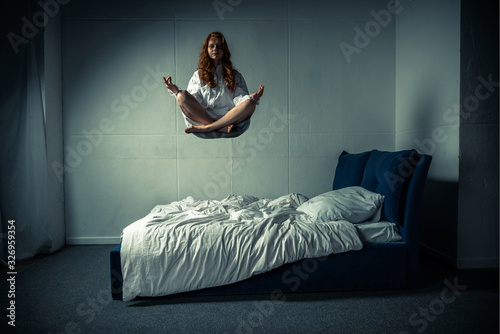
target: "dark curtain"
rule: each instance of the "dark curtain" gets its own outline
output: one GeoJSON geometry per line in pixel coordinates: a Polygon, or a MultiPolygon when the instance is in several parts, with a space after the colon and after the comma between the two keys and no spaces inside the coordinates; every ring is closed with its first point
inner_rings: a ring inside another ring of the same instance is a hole
{"type": "Polygon", "coordinates": [[[54,19],[47,15],[36,1],[26,0],[9,0],[1,2],[2,30],[1,65],[0,137],[0,211],[2,234],[2,259],[7,260],[8,226],[15,225],[15,252],[16,260],[27,259],[39,254],[51,253],[65,243],[61,238],[61,226],[56,226],[51,218],[48,174],[49,170],[47,155],[46,120],[44,74],[44,28],[48,19],[54,19]]]}

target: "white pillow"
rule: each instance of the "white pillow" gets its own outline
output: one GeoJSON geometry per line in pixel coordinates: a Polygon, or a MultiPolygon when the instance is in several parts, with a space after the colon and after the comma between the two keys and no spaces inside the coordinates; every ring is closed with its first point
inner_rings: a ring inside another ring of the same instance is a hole
{"type": "Polygon", "coordinates": [[[384,199],[383,195],[372,192],[362,187],[354,186],[327,192],[312,198],[298,207],[297,210],[305,213],[313,218],[323,222],[339,220],[346,220],[352,223],[358,223],[368,221],[375,222],[380,220],[381,210],[384,199]]]}

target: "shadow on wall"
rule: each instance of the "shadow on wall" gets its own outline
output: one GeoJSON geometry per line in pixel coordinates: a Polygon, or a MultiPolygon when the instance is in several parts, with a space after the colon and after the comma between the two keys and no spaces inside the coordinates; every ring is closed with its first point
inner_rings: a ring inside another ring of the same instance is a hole
{"type": "Polygon", "coordinates": [[[432,253],[432,255],[446,264],[454,267],[456,266],[457,250],[458,216],[458,182],[452,182],[432,179],[428,178],[424,192],[422,211],[420,225],[420,243],[424,251],[432,253]]]}

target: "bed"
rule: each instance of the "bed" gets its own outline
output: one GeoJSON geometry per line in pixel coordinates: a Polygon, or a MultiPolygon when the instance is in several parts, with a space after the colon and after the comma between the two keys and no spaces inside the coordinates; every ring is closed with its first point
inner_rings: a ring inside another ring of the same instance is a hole
{"type": "Polygon", "coordinates": [[[113,299],[127,301],[139,297],[151,297],[183,293],[192,295],[277,293],[414,288],[418,286],[418,230],[423,191],[432,157],[413,150],[392,152],[373,150],[354,154],[344,152],[339,156],[331,191],[309,198],[295,192],[275,199],[264,199],[251,196],[230,196],[220,201],[195,199],[191,197],[165,205],[156,205],[148,215],[126,227],[122,235],[122,242],[110,251],[111,292],[113,299]]]}

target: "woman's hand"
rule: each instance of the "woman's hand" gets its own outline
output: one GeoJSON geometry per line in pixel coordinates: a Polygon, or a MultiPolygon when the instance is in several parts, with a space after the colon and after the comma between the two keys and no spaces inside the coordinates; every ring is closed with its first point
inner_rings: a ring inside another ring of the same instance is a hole
{"type": "Polygon", "coordinates": [[[167,88],[172,94],[176,94],[179,92],[179,88],[174,84],[172,83],[172,79],[170,75],[168,78],[163,77],[164,83],[165,83],[167,88]]]}
{"type": "Polygon", "coordinates": [[[259,100],[262,96],[264,92],[264,86],[262,85],[260,85],[258,91],[259,92],[254,93],[251,95],[252,99],[256,100],[254,101],[259,101],[259,100]]]}

